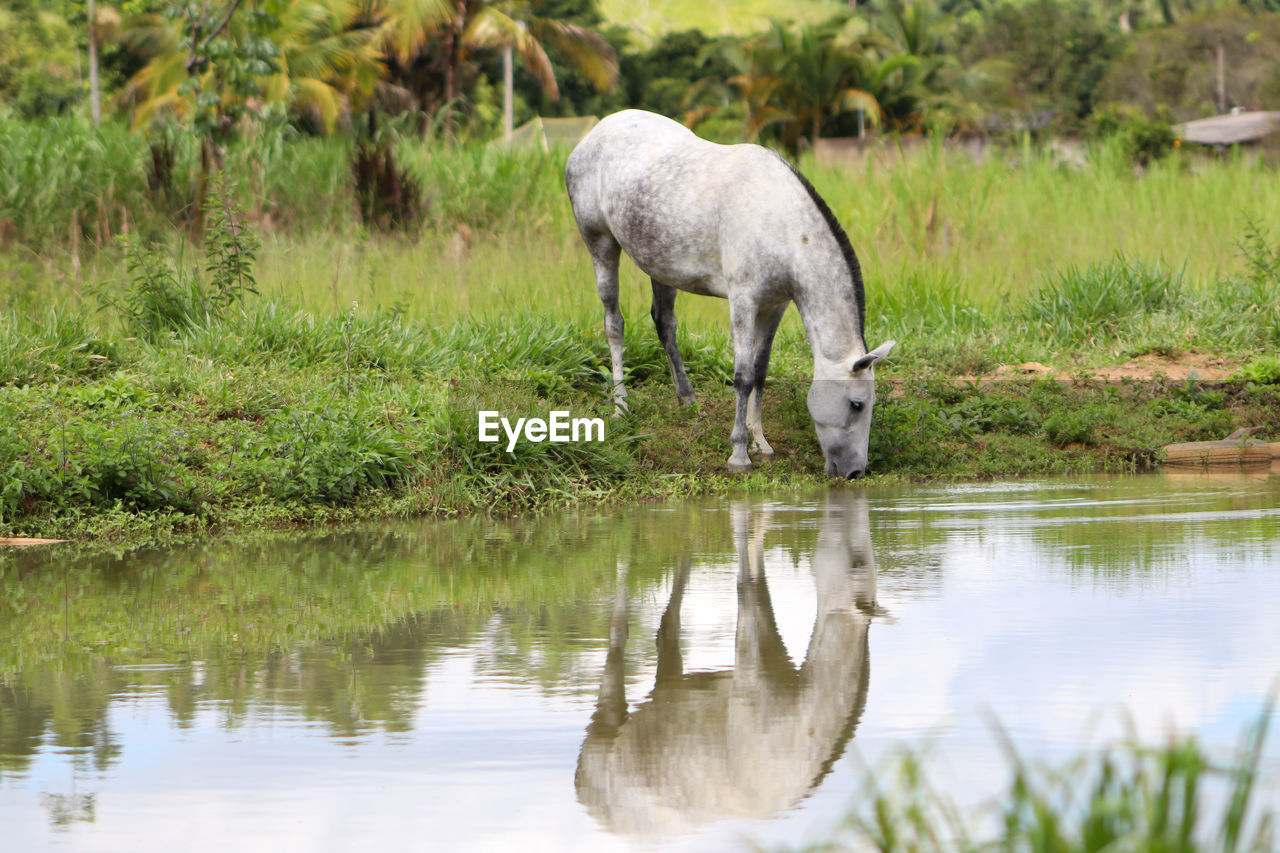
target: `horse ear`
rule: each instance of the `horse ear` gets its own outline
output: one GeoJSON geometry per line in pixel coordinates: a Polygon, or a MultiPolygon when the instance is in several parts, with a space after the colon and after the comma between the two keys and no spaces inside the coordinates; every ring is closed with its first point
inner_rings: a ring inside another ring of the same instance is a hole
{"type": "Polygon", "coordinates": [[[886,357],[896,344],[896,341],[890,340],[863,356],[853,362],[850,369],[850,373],[856,373],[873,365],[886,357]]]}

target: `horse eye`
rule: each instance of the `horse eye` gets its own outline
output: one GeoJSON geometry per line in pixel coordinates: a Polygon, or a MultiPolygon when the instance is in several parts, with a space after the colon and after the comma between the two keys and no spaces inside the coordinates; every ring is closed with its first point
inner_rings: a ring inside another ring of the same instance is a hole
{"type": "Polygon", "coordinates": [[[855,400],[851,402],[851,407],[853,411],[858,412],[862,410],[865,404],[861,401],[855,400]]]}

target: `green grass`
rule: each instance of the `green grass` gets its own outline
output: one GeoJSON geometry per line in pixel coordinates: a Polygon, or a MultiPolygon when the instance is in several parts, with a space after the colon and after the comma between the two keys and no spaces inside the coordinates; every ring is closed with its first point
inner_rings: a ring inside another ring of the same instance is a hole
{"type": "MultiPolygon", "coordinates": [[[[648,329],[637,330],[630,360],[631,413],[610,419],[603,345],[595,325],[533,318],[464,321],[439,329],[390,311],[358,311],[328,321],[273,301],[252,300],[156,339],[114,336],[56,314],[41,321],[8,321],[0,370],[16,382],[0,388],[0,533],[147,542],[220,529],[418,514],[507,513],[575,503],[808,486],[827,482],[805,403],[807,384],[796,347],[767,393],[766,426],[779,458],[743,478],[725,472],[733,407],[727,344],[722,338],[685,334],[687,363],[702,399],[692,408],[677,405],[661,353],[648,329]],[[520,444],[515,453],[477,440],[476,412],[482,408],[531,417],[559,408],[608,420],[604,443],[520,444]]],[[[1275,386],[1243,381],[1212,392],[1197,385],[1012,382],[993,387],[960,384],[910,361],[884,368],[871,450],[875,482],[1148,470],[1166,442],[1219,438],[1239,426],[1280,423],[1280,396],[1275,386]]]]}
{"type": "MultiPolygon", "coordinates": [[[[895,165],[854,171],[801,163],[847,229],[865,270],[871,324],[911,314],[928,329],[941,313],[963,310],[976,319],[1053,277],[1125,259],[1136,268],[1176,272],[1192,297],[1224,281],[1250,277],[1240,246],[1247,243],[1251,222],[1267,224],[1269,212],[1280,208],[1280,176],[1241,158],[1211,161],[1181,152],[1137,175],[1112,143],[1094,148],[1086,169],[1068,169],[1031,148],[991,156],[980,165],[935,143],[914,151],[895,165]]],[[[420,321],[440,326],[463,316],[499,317],[529,311],[560,320],[594,319],[599,315],[588,260],[571,217],[562,180],[563,150],[548,155],[403,142],[399,158],[422,185],[426,220],[410,236],[370,234],[355,224],[346,143],[336,139],[296,139],[269,145],[259,141],[232,149],[227,158],[243,203],[262,235],[258,282],[266,295],[323,315],[343,315],[354,300],[365,306],[398,306],[420,321]]],[[[114,237],[125,222],[153,237],[173,233],[164,211],[145,189],[146,146],[136,137],[108,127],[95,132],[69,121],[47,129],[10,122],[0,128],[14,143],[1,154],[8,196],[0,201],[0,265],[17,285],[0,297],[0,311],[96,308],[87,287],[127,280],[114,237]],[[100,142],[128,152],[109,173],[95,163],[100,142]],[[73,247],[71,222],[80,223],[73,247]]],[[[725,307],[715,300],[685,298],[679,303],[682,323],[703,333],[725,328],[725,307]]],[[[643,322],[648,305],[647,280],[624,262],[624,308],[633,322],[643,322]]]]}
{"type": "MultiPolygon", "coordinates": [[[[214,528],[428,512],[449,513],[821,482],[821,461],[803,400],[812,360],[796,311],[785,317],[774,351],[765,422],[781,458],[743,479],[723,474],[731,414],[731,358],[724,301],[684,296],[677,302],[681,345],[702,403],[690,411],[676,408],[648,312],[649,282],[627,261],[621,271],[633,413],[613,421],[605,445],[529,446],[513,456],[474,441],[476,408],[528,414],[566,407],[578,414],[608,414],[605,347],[590,266],[562,191],[563,150],[550,155],[401,144],[400,158],[423,187],[424,221],[412,235],[372,233],[354,225],[344,142],[317,138],[229,151],[233,190],[255,239],[230,243],[216,217],[204,250],[173,229],[158,199],[135,192],[139,175],[81,179],[75,166],[96,144],[143,148],[133,137],[57,124],[65,140],[4,124],[16,147],[0,155],[11,171],[31,157],[50,168],[28,217],[0,207],[8,244],[0,263],[13,285],[0,296],[0,524],[10,532],[153,539],[214,528]],[[133,226],[130,254],[90,228],[102,197],[133,226]],[[80,221],[82,229],[59,241],[61,218],[80,221]]],[[[851,234],[867,275],[867,343],[897,339],[873,433],[873,470],[883,478],[926,479],[1146,469],[1166,442],[1220,437],[1236,426],[1276,423],[1277,398],[1265,367],[1280,348],[1280,240],[1263,214],[1280,206],[1277,173],[1239,160],[1172,159],[1136,175],[1108,145],[1097,148],[1087,169],[1068,170],[1029,149],[977,163],[933,144],[891,166],[857,173],[805,166],[851,234]],[[1218,399],[1159,383],[1128,387],[1023,383],[984,390],[952,383],[1002,363],[1042,361],[1070,371],[1120,361],[1140,353],[1222,353],[1249,367],[1218,399]]]]}
{"type": "Polygon", "coordinates": [[[1011,767],[1009,786],[993,800],[988,814],[963,810],[930,783],[927,758],[907,750],[882,772],[868,777],[869,794],[851,809],[844,830],[828,842],[802,849],[814,851],[877,850],[886,853],[975,853],[987,850],[1022,851],[1029,853],[1098,853],[1122,850],[1150,853],[1227,853],[1274,850],[1276,810],[1257,789],[1269,779],[1263,761],[1268,728],[1275,709],[1271,701],[1242,732],[1239,748],[1225,755],[1192,736],[1178,736],[1157,747],[1130,740],[1085,752],[1072,761],[1056,765],[1026,760],[1001,731],[1011,767]]]}

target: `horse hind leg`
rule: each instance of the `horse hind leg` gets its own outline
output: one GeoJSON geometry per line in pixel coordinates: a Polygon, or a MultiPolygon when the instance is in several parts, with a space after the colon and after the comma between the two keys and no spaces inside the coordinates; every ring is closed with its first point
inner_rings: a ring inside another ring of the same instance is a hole
{"type": "Polygon", "coordinates": [[[605,311],[604,326],[605,334],[610,350],[615,417],[627,412],[627,393],[624,384],[623,361],[623,342],[625,323],[619,305],[619,268],[620,246],[610,234],[602,233],[588,238],[587,242],[593,265],[599,296],[605,311]]]}
{"type": "Polygon", "coordinates": [[[748,403],[755,382],[754,375],[755,328],[757,307],[747,301],[730,298],[730,321],[734,360],[735,419],[730,437],[731,455],[726,463],[730,471],[739,472],[748,470],[753,466],[748,453],[748,429],[747,425],[748,403]]]}
{"type": "Polygon", "coordinates": [[[687,375],[677,343],[677,321],[674,310],[677,291],[673,288],[651,279],[653,294],[651,313],[659,338],[664,348],[675,386],[678,400],[682,403],[693,402],[694,392],[687,375]]]}

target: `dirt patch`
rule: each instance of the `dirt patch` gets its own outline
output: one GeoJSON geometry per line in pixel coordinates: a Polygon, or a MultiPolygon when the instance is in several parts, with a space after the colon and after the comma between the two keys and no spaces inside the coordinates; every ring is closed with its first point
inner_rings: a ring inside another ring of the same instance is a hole
{"type": "Polygon", "coordinates": [[[1038,362],[1028,362],[1016,365],[1003,365],[991,372],[977,376],[959,377],[960,381],[968,382],[977,381],[981,383],[1012,379],[1045,378],[1065,381],[1081,378],[1091,378],[1098,381],[1109,382],[1168,380],[1176,381],[1225,382],[1240,371],[1241,362],[1210,354],[1186,353],[1173,359],[1153,354],[1143,355],[1119,365],[1089,368],[1058,369],[1038,362]]]}

